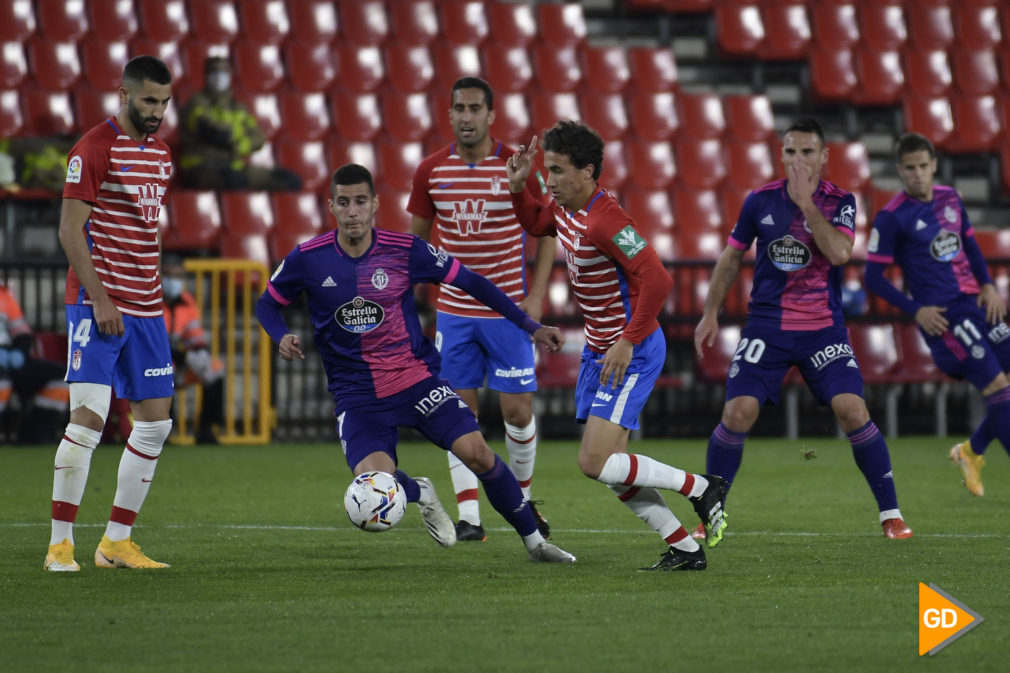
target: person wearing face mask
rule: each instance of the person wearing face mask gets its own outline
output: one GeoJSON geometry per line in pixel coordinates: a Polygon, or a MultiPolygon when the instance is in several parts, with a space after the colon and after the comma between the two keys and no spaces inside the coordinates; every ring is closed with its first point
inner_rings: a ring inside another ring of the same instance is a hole
{"type": "Polygon", "coordinates": [[[300,177],[288,169],[250,165],[250,156],[265,145],[265,137],[255,118],[244,105],[233,96],[231,68],[227,58],[214,56],[205,61],[205,87],[188,101],[180,114],[180,174],[184,187],[194,189],[231,190],[262,190],[275,191],[300,190],[302,183],[300,177]]]}
{"type": "Polygon", "coordinates": [[[224,374],[224,364],[210,353],[205,332],[202,326],[200,308],[192,295],[185,288],[185,272],[182,259],[174,255],[165,255],[162,269],[162,292],[164,299],[164,315],[171,346],[177,386],[190,386],[198,383],[203,386],[203,396],[196,433],[196,441],[201,444],[218,442],[212,427],[223,424],[224,374]]]}

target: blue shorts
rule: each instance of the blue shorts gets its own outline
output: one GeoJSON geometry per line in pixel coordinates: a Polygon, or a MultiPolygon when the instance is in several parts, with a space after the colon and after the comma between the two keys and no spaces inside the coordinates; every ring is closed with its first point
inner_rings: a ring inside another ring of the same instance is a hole
{"type": "Polygon", "coordinates": [[[164,320],[162,316],[146,318],[123,314],[124,332],[121,337],[99,333],[92,305],[66,305],[68,337],[68,362],[66,380],[71,383],[80,382],[112,385],[118,397],[134,401],[172,397],[174,393],[174,374],[170,345],[164,320]]]}
{"type": "Polygon", "coordinates": [[[337,429],[348,466],[352,469],[370,454],[379,451],[387,453],[397,463],[396,447],[401,426],[416,429],[433,443],[447,451],[460,436],[479,430],[478,422],[471,410],[443,379],[432,376],[390,397],[376,400],[366,405],[338,410],[337,429]]]}
{"type": "Polygon", "coordinates": [[[984,310],[976,305],[973,298],[971,303],[963,302],[948,307],[944,315],[948,322],[948,330],[942,336],[930,336],[923,333],[926,342],[939,369],[952,378],[966,380],[980,390],[988,386],[1000,373],[1010,370],[1010,329],[1004,321],[992,326],[986,323],[984,310]]]}
{"type": "Polygon", "coordinates": [[[849,393],[864,397],[863,379],[848,338],[848,330],[842,326],[834,326],[812,331],[790,331],[748,325],[741,332],[741,338],[730,364],[726,386],[726,400],[745,395],[755,397],[761,405],[768,401],[777,404],[785,375],[792,365],[796,365],[819,404],[826,405],[838,394],[849,393]]]}
{"type": "Polygon", "coordinates": [[[583,350],[580,369],[576,385],[576,421],[584,424],[590,415],[598,416],[631,430],[637,429],[639,416],[662,370],[666,357],[666,343],[661,329],[657,329],[634,348],[632,358],[620,387],[614,388],[612,378],[604,385],[600,384],[602,354],[591,351],[587,345],[583,350]]]}
{"type": "Polygon", "coordinates": [[[442,363],[441,374],[455,389],[477,389],[482,387],[486,378],[489,388],[500,392],[513,393],[532,392],[537,390],[535,374],[534,347],[528,333],[504,318],[476,318],[459,316],[438,312],[435,344],[441,355],[442,363]]]}

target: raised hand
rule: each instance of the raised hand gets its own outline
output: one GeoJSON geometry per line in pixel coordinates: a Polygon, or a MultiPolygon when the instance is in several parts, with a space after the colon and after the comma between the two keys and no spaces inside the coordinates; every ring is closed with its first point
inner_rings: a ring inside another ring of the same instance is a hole
{"type": "Polygon", "coordinates": [[[522,191],[525,187],[525,183],[532,169],[534,158],[536,154],[538,138],[535,134],[531,139],[529,147],[523,145],[519,145],[516,152],[506,161],[506,172],[510,185],[510,189],[515,192],[522,191]]]}

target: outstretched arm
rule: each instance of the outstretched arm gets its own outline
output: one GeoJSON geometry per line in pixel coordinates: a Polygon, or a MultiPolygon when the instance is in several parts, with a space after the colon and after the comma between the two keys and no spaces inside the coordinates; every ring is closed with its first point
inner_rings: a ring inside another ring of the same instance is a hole
{"type": "Polygon", "coordinates": [[[300,347],[300,339],[298,335],[288,331],[288,327],[282,313],[282,305],[265,291],[256,303],[256,315],[261,325],[274,342],[278,344],[278,352],[281,358],[289,361],[295,358],[304,360],[305,356],[300,347]]]}

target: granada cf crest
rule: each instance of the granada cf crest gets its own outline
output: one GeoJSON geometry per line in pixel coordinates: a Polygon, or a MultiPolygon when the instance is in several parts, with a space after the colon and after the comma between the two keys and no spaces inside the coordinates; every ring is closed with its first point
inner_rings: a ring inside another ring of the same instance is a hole
{"type": "Polygon", "coordinates": [[[496,196],[501,193],[501,176],[495,174],[490,181],[490,185],[491,193],[496,196]]]}
{"type": "Polygon", "coordinates": [[[77,371],[80,369],[82,362],[82,351],[78,349],[74,349],[72,356],[71,365],[73,370],[77,371]]]}

